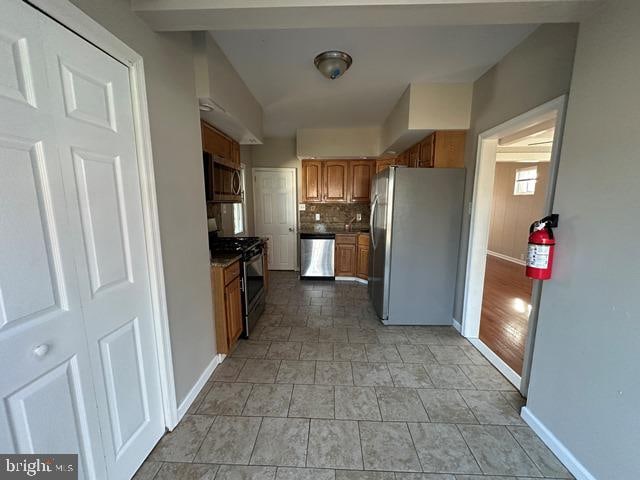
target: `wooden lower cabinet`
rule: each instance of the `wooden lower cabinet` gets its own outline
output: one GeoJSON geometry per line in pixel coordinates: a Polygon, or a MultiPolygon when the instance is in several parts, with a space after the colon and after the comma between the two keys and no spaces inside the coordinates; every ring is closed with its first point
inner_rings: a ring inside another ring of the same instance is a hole
{"type": "Polygon", "coordinates": [[[211,273],[212,291],[215,319],[216,341],[218,353],[228,354],[232,349],[242,333],[243,327],[243,318],[241,296],[240,265],[238,261],[226,267],[211,266],[211,273]]]}
{"type": "Polygon", "coordinates": [[[345,276],[350,277],[355,276],[356,270],[356,254],[357,234],[336,234],[335,251],[335,276],[345,276]]]}
{"type": "Polygon", "coordinates": [[[366,280],[368,279],[369,257],[369,234],[362,233],[362,234],[336,234],[335,259],[335,275],[342,277],[357,277],[366,280]]]}
{"type": "Polygon", "coordinates": [[[369,256],[370,245],[369,234],[358,234],[357,245],[356,258],[357,256],[356,265],[356,276],[361,279],[368,280],[369,256]]]}

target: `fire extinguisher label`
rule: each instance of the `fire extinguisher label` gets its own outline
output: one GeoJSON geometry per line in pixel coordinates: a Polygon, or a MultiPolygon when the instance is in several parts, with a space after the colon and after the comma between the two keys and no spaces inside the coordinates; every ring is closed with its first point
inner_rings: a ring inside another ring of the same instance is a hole
{"type": "Polygon", "coordinates": [[[528,249],[527,266],[533,268],[544,269],[548,268],[549,259],[550,247],[549,245],[537,245],[529,244],[528,249]]]}

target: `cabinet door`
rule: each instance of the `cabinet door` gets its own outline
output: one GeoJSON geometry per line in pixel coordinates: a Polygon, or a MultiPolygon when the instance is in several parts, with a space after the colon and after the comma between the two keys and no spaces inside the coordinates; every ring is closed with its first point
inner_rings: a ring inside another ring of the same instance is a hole
{"type": "Polygon", "coordinates": [[[241,166],[240,153],[240,146],[237,142],[233,141],[231,143],[231,160],[234,165],[238,168],[242,167],[241,166]]]}
{"type": "Polygon", "coordinates": [[[370,160],[353,160],[349,162],[350,202],[359,203],[369,203],[372,178],[374,173],[375,162],[370,160]]]}
{"type": "Polygon", "coordinates": [[[349,197],[349,185],[348,181],[349,175],[349,162],[345,160],[324,161],[324,185],[323,200],[326,202],[347,202],[349,197]]]}
{"type": "Polygon", "coordinates": [[[242,332],[242,309],[241,300],[240,277],[237,277],[225,286],[225,307],[227,323],[228,341],[229,346],[233,345],[240,336],[242,332]]]}
{"type": "Polygon", "coordinates": [[[323,162],[310,160],[302,160],[302,203],[317,203],[323,200],[322,196],[323,186],[322,176],[323,172],[323,162]]]}
{"type": "Polygon", "coordinates": [[[355,276],[356,266],[356,244],[336,244],[335,267],[335,276],[355,276]]]}
{"type": "Polygon", "coordinates": [[[434,153],[434,166],[438,168],[464,168],[464,158],[466,131],[439,131],[434,134],[435,138],[434,153]]]}
{"type": "Polygon", "coordinates": [[[414,168],[419,166],[420,154],[420,144],[416,144],[408,150],[408,166],[414,168]]]}
{"type": "Polygon", "coordinates": [[[358,245],[357,253],[356,276],[363,279],[368,279],[369,253],[369,247],[367,246],[358,245]]]}
{"type": "Polygon", "coordinates": [[[424,139],[420,144],[420,156],[418,164],[418,167],[423,168],[430,168],[434,166],[434,144],[435,134],[431,134],[424,139]]]}

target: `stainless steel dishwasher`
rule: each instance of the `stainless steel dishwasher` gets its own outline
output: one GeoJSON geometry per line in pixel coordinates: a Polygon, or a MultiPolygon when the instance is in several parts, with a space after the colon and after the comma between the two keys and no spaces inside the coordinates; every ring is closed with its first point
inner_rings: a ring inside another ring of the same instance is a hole
{"type": "Polygon", "coordinates": [[[335,241],[335,234],[329,233],[300,233],[301,252],[300,267],[301,265],[300,276],[301,279],[335,279],[334,261],[335,241]]]}

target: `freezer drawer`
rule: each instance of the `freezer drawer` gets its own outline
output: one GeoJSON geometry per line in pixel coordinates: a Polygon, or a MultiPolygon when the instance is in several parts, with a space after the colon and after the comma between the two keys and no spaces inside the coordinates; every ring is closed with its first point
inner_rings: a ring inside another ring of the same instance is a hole
{"type": "Polygon", "coordinates": [[[326,234],[301,234],[300,243],[301,243],[300,276],[303,279],[331,279],[335,278],[334,262],[335,240],[335,236],[326,234]]]}

